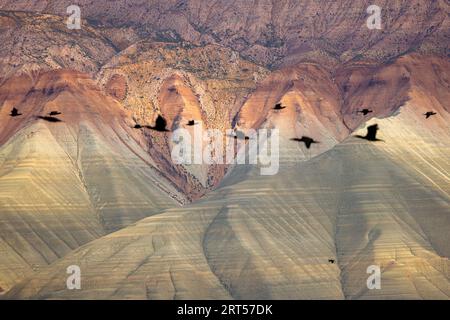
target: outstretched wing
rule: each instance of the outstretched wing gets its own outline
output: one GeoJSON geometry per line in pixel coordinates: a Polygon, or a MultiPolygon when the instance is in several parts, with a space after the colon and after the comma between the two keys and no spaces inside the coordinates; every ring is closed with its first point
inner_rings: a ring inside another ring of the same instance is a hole
{"type": "Polygon", "coordinates": [[[157,128],[165,129],[167,125],[167,122],[160,114],[156,120],[156,124],[155,122],[157,128]]]}
{"type": "Polygon", "coordinates": [[[378,125],[376,124],[374,125],[372,125],[367,128],[367,138],[373,140],[377,139],[376,138],[376,136],[378,129],[378,125]]]}

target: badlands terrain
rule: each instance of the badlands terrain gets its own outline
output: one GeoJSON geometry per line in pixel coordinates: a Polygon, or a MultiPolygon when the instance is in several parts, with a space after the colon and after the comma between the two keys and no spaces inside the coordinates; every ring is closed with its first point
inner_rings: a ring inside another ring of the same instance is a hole
{"type": "Polygon", "coordinates": [[[448,1],[380,1],[382,30],[371,30],[366,26],[368,1],[323,1],[319,0],[237,1],[75,1],[81,8],[82,26],[78,31],[66,28],[68,1],[36,0],[12,1],[0,0],[0,241],[0,297],[7,299],[450,299],[450,81],[448,1]],[[187,123],[193,119],[205,129],[228,130],[279,129],[279,171],[274,175],[261,175],[260,165],[176,164],[171,157],[174,129],[196,130],[187,123]],[[68,265],[81,268],[81,290],[67,290],[68,265]],[[381,288],[372,290],[367,287],[368,267],[374,265],[381,268],[381,288]],[[167,120],[167,132],[152,130],[159,114],[167,120]],[[368,127],[377,124],[377,141],[364,140],[368,127]],[[309,147],[292,139],[309,136],[320,142],[309,147]],[[50,111],[61,113],[48,119],[50,111]],[[276,103],[286,108],[274,111],[276,103]],[[13,107],[21,114],[11,116],[13,107]]]}

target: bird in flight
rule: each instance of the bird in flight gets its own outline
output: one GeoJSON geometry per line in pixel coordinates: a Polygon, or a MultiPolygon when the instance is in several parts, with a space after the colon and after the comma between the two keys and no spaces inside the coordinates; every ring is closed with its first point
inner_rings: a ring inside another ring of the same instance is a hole
{"type": "Polygon", "coordinates": [[[273,109],[276,110],[281,110],[286,108],[284,105],[283,107],[281,103],[277,103],[274,107],[273,109]]]}
{"type": "Polygon", "coordinates": [[[333,259],[329,259],[328,262],[332,264],[336,263],[335,262],[335,260],[333,259]]]}
{"type": "Polygon", "coordinates": [[[165,132],[170,131],[166,128],[167,126],[167,121],[160,115],[159,114],[155,122],[155,126],[147,126],[147,128],[157,131],[161,132],[165,132]]]}
{"type": "Polygon", "coordinates": [[[291,139],[292,141],[303,142],[308,150],[311,146],[313,144],[321,143],[317,141],[316,141],[312,138],[306,136],[302,136],[299,140],[299,138],[295,138],[291,139]]]}
{"type": "Polygon", "coordinates": [[[373,112],[373,110],[365,108],[366,109],[358,110],[357,109],[357,113],[361,113],[365,116],[368,114],[373,112]]]}
{"type": "Polygon", "coordinates": [[[52,111],[48,113],[50,114],[48,115],[53,116],[59,115],[62,113],[58,111],[52,111]]]}
{"type": "Polygon", "coordinates": [[[377,124],[375,124],[368,127],[367,128],[367,132],[366,136],[356,135],[356,137],[370,141],[384,141],[377,138],[376,139],[377,132],[379,129],[379,128],[377,124]]]}
{"type": "Polygon", "coordinates": [[[438,113],[431,111],[426,112],[424,115],[426,116],[426,120],[427,119],[432,116],[436,115],[438,113]]]}
{"type": "Polygon", "coordinates": [[[23,114],[19,113],[18,109],[17,109],[14,107],[11,111],[10,116],[13,117],[19,116],[23,114]]]}
{"type": "Polygon", "coordinates": [[[45,121],[50,122],[61,122],[63,121],[55,117],[49,116],[39,116],[36,118],[38,118],[45,121]]]}

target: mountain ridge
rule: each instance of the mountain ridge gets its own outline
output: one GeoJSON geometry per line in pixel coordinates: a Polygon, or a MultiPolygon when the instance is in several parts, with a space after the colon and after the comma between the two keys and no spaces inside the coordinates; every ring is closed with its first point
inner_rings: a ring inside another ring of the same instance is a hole
{"type": "Polygon", "coordinates": [[[379,4],[382,9],[382,30],[369,30],[366,25],[368,1],[268,1],[218,1],[212,4],[202,1],[77,1],[82,13],[82,30],[67,30],[66,23],[68,1],[0,1],[0,129],[0,289],[7,299],[33,298],[176,299],[386,299],[397,298],[448,299],[450,295],[448,264],[448,234],[450,199],[449,161],[450,85],[448,74],[449,5],[447,1],[385,1],[379,4]],[[192,133],[201,125],[204,129],[237,130],[279,129],[280,137],[280,172],[274,176],[260,176],[258,165],[176,165],[171,159],[172,132],[180,127],[192,133]],[[82,291],[65,290],[66,266],[82,266],[82,291]],[[374,264],[382,267],[382,291],[366,289],[366,268],[374,264]],[[361,139],[370,125],[378,125],[377,143],[361,139]],[[152,130],[158,117],[166,119],[167,132],[152,130]],[[303,136],[318,142],[307,148],[299,138],[303,136]],[[18,108],[19,116],[10,116],[11,109],[18,108]],[[430,110],[437,114],[424,118],[430,110]]]}

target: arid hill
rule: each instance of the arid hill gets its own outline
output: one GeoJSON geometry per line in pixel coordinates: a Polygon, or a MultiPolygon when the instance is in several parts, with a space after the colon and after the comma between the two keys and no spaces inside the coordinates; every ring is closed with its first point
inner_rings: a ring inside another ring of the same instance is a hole
{"type": "MultiPolygon", "coordinates": [[[[366,10],[374,2],[367,0],[350,1],[306,0],[299,1],[281,0],[270,0],[258,1],[238,0],[230,4],[228,0],[211,2],[198,0],[182,0],[134,1],[78,0],[83,15],[91,24],[109,31],[110,37],[117,46],[124,46],[138,38],[151,38],[158,41],[186,41],[196,45],[216,43],[232,48],[250,60],[267,65],[278,65],[283,62],[291,63],[306,60],[327,60],[331,63],[347,62],[351,60],[369,60],[387,61],[414,50],[429,53],[446,54],[449,31],[449,4],[446,0],[428,1],[417,0],[405,1],[384,1],[376,3],[382,8],[382,30],[368,30],[366,23],[368,15],[366,10]]],[[[18,10],[47,13],[66,16],[66,8],[74,2],[66,0],[2,0],[0,4],[0,10],[18,10]]]]}
{"type": "Polygon", "coordinates": [[[66,24],[68,0],[5,1],[0,0],[0,219],[0,294],[6,298],[205,299],[221,298],[248,299],[352,299],[397,298],[448,299],[450,295],[449,269],[450,183],[450,63],[448,59],[449,1],[382,1],[382,30],[369,30],[366,25],[368,1],[283,0],[277,1],[204,1],[184,0],[154,1],[77,1],[82,13],[82,29],[69,31],[66,24]],[[175,164],[171,157],[173,131],[181,127],[193,134],[198,128],[224,130],[278,129],[280,133],[280,173],[261,177],[258,165],[175,164]],[[72,264],[82,267],[83,291],[65,291],[66,267],[72,264]],[[378,264],[382,270],[382,290],[368,290],[366,268],[378,264]],[[368,127],[378,124],[378,141],[362,140],[368,127]],[[168,124],[165,131],[154,130],[158,117],[168,124]],[[310,137],[316,142],[309,149],[300,137],[310,137]],[[429,110],[436,114],[426,119],[429,110]]]}

